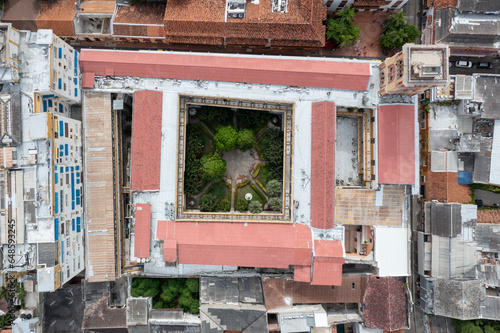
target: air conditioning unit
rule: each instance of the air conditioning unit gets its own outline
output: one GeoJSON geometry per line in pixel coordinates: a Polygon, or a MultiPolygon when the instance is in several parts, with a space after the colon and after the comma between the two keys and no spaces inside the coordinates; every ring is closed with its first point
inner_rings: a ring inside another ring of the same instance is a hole
{"type": "Polygon", "coordinates": [[[20,316],[23,316],[20,318],[30,319],[35,317],[35,308],[33,307],[31,308],[25,308],[20,310],[20,316]]]}

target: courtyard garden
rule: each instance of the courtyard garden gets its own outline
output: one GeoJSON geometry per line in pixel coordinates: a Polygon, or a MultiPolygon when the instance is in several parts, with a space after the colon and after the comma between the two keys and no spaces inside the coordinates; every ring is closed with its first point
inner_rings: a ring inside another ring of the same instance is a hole
{"type": "Polygon", "coordinates": [[[186,209],[204,212],[259,213],[263,211],[281,212],[283,180],[283,166],[284,136],[281,130],[282,119],[280,113],[249,109],[240,109],[203,105],[205,106],[189,106],[189,116],[186,127],[186,135],[184,181],[184,193],[186,197],[186,209]],[[272,180],[271,187],[279,187],[279,191],[269,191],[268,186],[272,180]]]}
{"type": "Polygon", "coordinates": [[[174,278],[170,279],[138,278],[134,278],[132,282],[131,291],[131,297],[152,297],[153,309],[179,309],[181,308],[186,312],[194,314],[199,314],[199,279],[174,278]]]}

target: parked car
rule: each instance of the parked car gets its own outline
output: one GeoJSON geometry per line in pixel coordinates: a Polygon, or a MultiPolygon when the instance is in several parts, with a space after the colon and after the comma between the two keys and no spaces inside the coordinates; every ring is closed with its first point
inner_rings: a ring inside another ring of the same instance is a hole
{"type": "Polygon", "coordinates": [[[472,68],[472,62],[463,60],[458,60],[460,61],[456,61],[455,66],[461,68],[472,68]]]}
{"type": "Polygon", "coordinates": [[[481,62],[477,64],[477,68],[482,69],[492,69],[493,67],[492,63],[488,62],[481,62]]]}

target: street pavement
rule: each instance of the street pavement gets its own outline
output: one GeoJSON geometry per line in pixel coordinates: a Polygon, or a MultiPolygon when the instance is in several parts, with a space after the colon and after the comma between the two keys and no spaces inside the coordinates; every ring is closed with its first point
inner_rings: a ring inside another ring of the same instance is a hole
{"type": "Polygon", "coordinates": [[[485,74],[500,74],[500,58],[490,57],[476,57],[454,56],[450,56],[449,61],[451,66],[450,69],[450,75],[470,75],[478,73],[485,74]],[[469,61],[473,63],[473,68],[459,68],[455,66],[455,62],[459,60],[465,60],[469,61]],[[489,62],[493,64],[493,69],[478,69],[477,64],[481,62],[489,62]]]}

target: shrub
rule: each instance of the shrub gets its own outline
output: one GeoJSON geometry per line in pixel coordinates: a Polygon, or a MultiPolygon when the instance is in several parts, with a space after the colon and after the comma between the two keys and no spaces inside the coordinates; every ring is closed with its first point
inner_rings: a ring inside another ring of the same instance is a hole
{"type": "Polygon", "coordinates": [[[269,196],[274,197],[281,195],[282,191],[282,184],[280,181],[276,180],[272,180],[267,183],[266,190],[269,196]]]}
{"type": "Polygon", "coordinates": [[[194,293],[198,293],[199,291],[199,283],[198,279],[194,279],[190,278],[192,279],[187,279],[186,283],[186,287],[190,292],[194,293]]]}
{"type": "Polygon", "coordinates": [[[218,210],[219,205],[219,201],[213,194],[207,193],[202,196],[199,201],[199,206],[201,211],[206,212],[213,212],[218,210]]]}
{"type": "Polygon", "coordinates": [[[270,119],[270,113],[254,110],[243,109],[237,111],[237,121],[239,128],[247,128],[256,131],[267,125],[270,119]]]}
{"type": "Polygon", "coordinates": [[[223,211],[225,212],[230,211],[231,205],[231,203],[228,199],[224,199],[219,202],[219,211],[223,211]]]}
{"type": "Polygon", "coordinates": [[[243,129],[238,132],[238,137],[237,142],[238,148],[242,151],[247,151],[255,146],[256,140],[253,131],[249,129],[243,129]]]}
{"type": "Polygon", "coordinates": [[[360,36],[361,31],[359,25],[353,25],[355,15],[355,11],[349,7],[345,7],[341,10],[336,12],[335,17],[327,19],[327,30],[326,35],[328,40],[332,41],[336,44],[341,47],[349,46],[353,44],[360,36]]]}
{"type": "Polygon", "coordinates": [[[210,106],[205,106],[198,112],[198,118],[202,121],[206,123],[210,123],[216,121],[219,123],[226,123],[230,122],[233,116],[233,111],[227,108],[218,107],[210,106]]]}
{"type": "Polygon", "coordinates": [[[160,309],[164,308],[164,304],[163,301],[160,300],[156,302],[153,305],[153,309],[160,309]]]}
{"type": "Polygon", "coordinates": [[[238,131],[229,125],[227,126],[219,126],[216,131],[214,138],[216,148],[222,152],[226,152],[236,148],[238,141],[238,131]]]}
{"type": "Polygon", "coordinates": [[[248,208],[251,213],[255,214],[259,213],[263,211],[263,207],[261,202],[259,201],[251,201],[248,208]]]}
{"type": "Polygon", "coordinates": [[[236,205],[236,210],[241,211],[246,211],[248,208],[248,201],[245,199],[241,199],[241,198],[237,200],[236,205]]]}
{"type": "Polygon", "coordinates": [[[268,203],[269,203],[269,207],[274,211],[281,211],[282,202],[280,198],[279,198],[273,197],[275,198],[271,198],[268,203]]]}
{"type": "Polygon", "coordinates": [[[404,44],[409,43],[413,43],[422,34],[414,25],[408,24],[405,18],[402,10],[398,12],[393,14],[392,14],[390,18],[384,23],[385,27],[384,27],[380,41],[381,48],[384,52],[388,52],[395,48],[400,49],[404,44]]]}
{"type": "Polygon", "coordinates": [[[225,176],[226,172],[226,162],[217,154],[210,156],[212,157],[205,156],[201,159],[202,171],[202,177],[208,182],[212,183],[217,181],[221,179],[225,176]]]}

